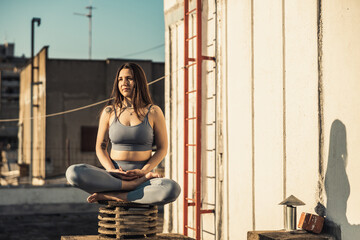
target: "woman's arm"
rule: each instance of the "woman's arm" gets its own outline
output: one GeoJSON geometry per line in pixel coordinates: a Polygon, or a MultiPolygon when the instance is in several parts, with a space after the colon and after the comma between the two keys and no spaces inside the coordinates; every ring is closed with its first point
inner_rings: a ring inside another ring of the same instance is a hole
{"type": "Polygon", "coordinates": [[[149,172],[157,166],[163,159],[166,156],[168,147],[167,131],[166,129],[165,118],[161,108],[155,105],[156,106],[153,106],[150,113],[152,118],[153,118],[153,126],[155,138],[155,142],[157,147],[157,149],[155,153],[149,160],[146,165],[142,168],[142,172],[145,174],[149,172]]]}
{"type": "Polygon", "coordinates": [[[96,142],[96,154],[100,162],[105,169],[108,170],[116,169],[113,164],[107,151],[107,148],[109,140],[108,135],[109,125],[109,121],[113,108],[109,106],[107,106],[102,112],[100,117],[98,130],[96,142]]]}

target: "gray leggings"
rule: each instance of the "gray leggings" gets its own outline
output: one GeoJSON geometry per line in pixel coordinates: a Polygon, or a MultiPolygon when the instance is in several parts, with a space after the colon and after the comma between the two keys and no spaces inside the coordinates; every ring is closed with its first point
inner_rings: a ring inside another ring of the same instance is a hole
{"type": "MultiPolygon", "coordinates": [[[[69,167],[66,172],[66,178],[70,184],[83,190],[91,194],[93,193],[115,191],[121,192],[122,180],[112,176],[106,170],[87,164],[76,164],[69,167]]],[[[153,178],[141,184],[133,190],[129,191],[126,200],[137,203],[160,205],[169,203],[175,201],[179,195],[181,191],[180,185],[171,179],[163,178],[153,178]]],[[[141,169],[148,161],[113,161],[115,167],[117,168],[121,167],[125,171],[133,169],[141,169]]]]}

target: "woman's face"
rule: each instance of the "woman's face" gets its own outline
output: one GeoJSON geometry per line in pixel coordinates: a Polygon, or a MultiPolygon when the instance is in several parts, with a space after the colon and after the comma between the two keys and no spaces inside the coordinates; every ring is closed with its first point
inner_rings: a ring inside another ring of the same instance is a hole
{"type": "Polygon", "coordinates": [[[135,83],[134,77],[131,70],[129,69],[122,69],[120,72],[118,79],[118,88],[120,92],[125,98],[130,98],[131,100],[134,91],[135,83]]]}

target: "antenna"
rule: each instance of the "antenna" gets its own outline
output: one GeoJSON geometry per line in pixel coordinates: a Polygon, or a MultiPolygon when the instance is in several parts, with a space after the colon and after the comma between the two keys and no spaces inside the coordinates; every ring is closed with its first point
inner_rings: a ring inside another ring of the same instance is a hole
{"type": "Polygon", "coordinates": [[[76,15],[85,16],[89,18],[89,59],[91,59],[92,42],[92,9],[96,9],[96,8],[92,6],[91,2],[90,1],[90,6],[87,6],[86,9],[89,9],[89,13],[87,14],[78,13],[74,13],[74,15],[76,15]]]}

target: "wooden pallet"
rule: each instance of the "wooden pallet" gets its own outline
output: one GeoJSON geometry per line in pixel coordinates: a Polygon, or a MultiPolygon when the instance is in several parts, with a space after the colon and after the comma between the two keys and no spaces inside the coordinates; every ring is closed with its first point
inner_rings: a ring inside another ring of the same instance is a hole
{"type": "Polygon", "coordinates": [[[109,201],[107,205],[99,208],[99,213],[98,217],[99,221],[98,225],[99,239],[133,239],[131,240],[140,239],[155,239],[157,231],[156,229],[157,225],[157,213],[158,211],[157,206],[152,205],[138,204],[126,202],[121,202],[109,201]]]}

